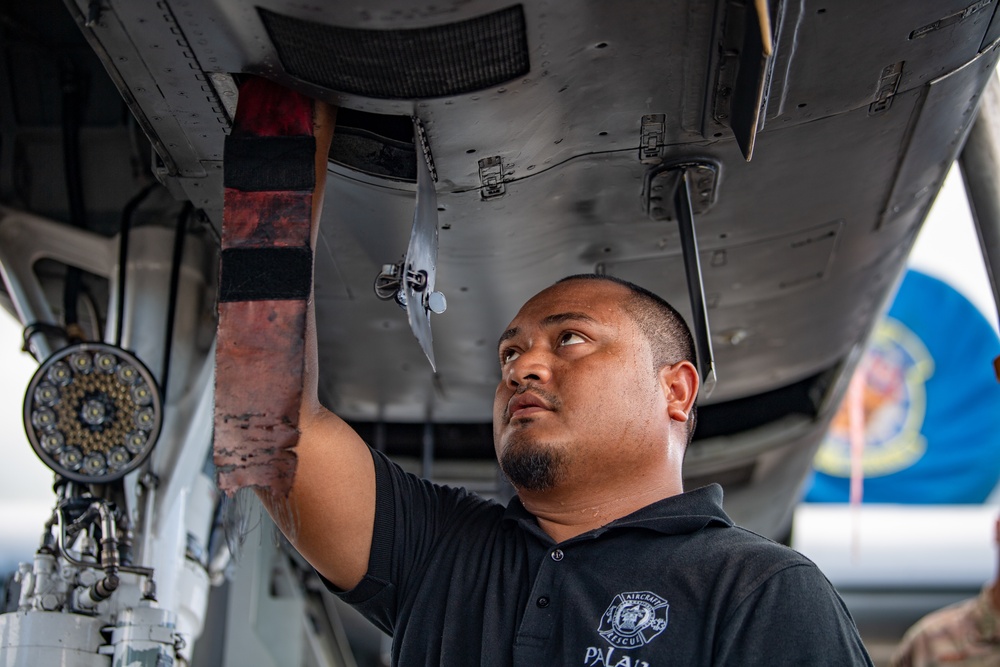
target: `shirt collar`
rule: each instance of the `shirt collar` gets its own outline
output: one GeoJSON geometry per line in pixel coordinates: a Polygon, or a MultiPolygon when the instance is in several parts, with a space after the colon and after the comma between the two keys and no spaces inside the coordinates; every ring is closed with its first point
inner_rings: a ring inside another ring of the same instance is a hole
{"type": "MultiPolygon", "coordinates": [[[[573,539],[595,538],[609,531],[636,528],[652,530],[667,535],[677,535],[693,533],[711,524],[732,526],[733,522],[724,511],[722,507],[723,489],[717,484],[712,484],[694,490],[662,499],[623,517],[573,539]]],[[[550,541],[538,525],[535,517],[525,509],[519,498],[515,496],[509,503],[504,514],[504,522],[514,522],[527,532],[543,536],[550,541]]]]}

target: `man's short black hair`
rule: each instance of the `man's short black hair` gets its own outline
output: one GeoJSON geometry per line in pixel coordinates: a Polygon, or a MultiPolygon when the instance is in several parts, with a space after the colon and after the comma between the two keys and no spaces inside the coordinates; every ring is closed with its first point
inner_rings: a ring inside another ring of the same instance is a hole
{"type": "MultiPolygon", "coordinates": [[[[692,334],[680,313],[663,298],[647,289],[626,280],[617,277],[597,274],[576,274],[560,279],[556,284],[574,280],[596,280],[614,283],[627,288],[633,296],[624,303],[623,307],[649,342],[653,353],[656,370],[686,359],[698,369],[696,350],[692,334]]],[[[688,443],[692,440],[697,420],[696,409],[693,405],[688,418],[687,427],[688,443]]]]}

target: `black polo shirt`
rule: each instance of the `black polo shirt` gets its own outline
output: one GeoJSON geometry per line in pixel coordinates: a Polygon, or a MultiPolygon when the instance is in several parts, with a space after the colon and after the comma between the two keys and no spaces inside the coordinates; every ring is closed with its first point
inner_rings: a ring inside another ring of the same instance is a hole
{"type": "Polygon", "coordinates": [[[602,527],[556,545],[515,497],[506,508],[461,489],[437,486],[407,473],[375,452],[377,504],[369,571],[356,589],[336,593],[393,638],[393,665],[495,666],[664,667],[671,665],[872,665],[843,602],[814,564],[796,552],[736,526],[721,508],[722,490],[717,484],[665,499],[602,527]]]}

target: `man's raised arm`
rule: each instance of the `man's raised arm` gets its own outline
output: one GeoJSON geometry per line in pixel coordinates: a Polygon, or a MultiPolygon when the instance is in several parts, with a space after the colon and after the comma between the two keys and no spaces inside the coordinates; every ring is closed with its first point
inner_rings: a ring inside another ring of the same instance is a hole
{"type": "Polygon", "coordinates": [[[358,584],[367,570],[375,513],[375,477],[372,456],[366,444],[349,425],[321,405],[318,399],[318,360],[314,302],[311,298],[308,306],[304,382],[299,417],[299,438],[295,451],[297,463],[291,491],[286,499],[278,498],[269,491],[258,489],[258,494],[283,532],[309,562],[324,576],[337,586],[346,590],[358,584]]]}
{"type": "Polygon", "coordinates": [[[327,157],[337,110],[259,78],[242,83],[233,131],[227,139],[224,166],[225,193],[216,362],[215,460],[220,488],[230,494],[243,487],[253,487],[284,534],[318,571],[340,588],[350,589],[360,582],[367,569],[375,512],[374,466],[367,446],[347,424],[323,407],[318,399],[318,358],[312,267],[327,168],[327,157]]]}

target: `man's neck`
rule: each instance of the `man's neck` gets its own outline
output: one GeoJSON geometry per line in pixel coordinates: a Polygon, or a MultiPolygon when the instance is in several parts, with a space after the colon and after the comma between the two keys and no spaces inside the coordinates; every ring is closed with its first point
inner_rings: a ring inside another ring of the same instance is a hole
{"type": "Polygon", "coordinates": [[[669,481],[645,486],[633,486],[625,492],[610,492],[596,493],[589,488],[585,494],[574,493],[568,489],[560,488],[539,492],[520,490],[518,494],[524,507],[535,516],[540,528],[556,542],[562,542],[605,525],[665,498],[683,493],[681,480],[669,481]]]}

